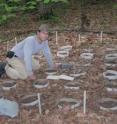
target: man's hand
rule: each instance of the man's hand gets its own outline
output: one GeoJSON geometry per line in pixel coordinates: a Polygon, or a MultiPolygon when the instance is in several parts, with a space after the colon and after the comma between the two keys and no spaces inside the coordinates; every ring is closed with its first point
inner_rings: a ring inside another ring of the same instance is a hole
{"type": "Polygon", "coordinates": [[[28,80],[35,80],[36,78],[37,77],[33,74],[29,76],[28,75],[28,80]]]}

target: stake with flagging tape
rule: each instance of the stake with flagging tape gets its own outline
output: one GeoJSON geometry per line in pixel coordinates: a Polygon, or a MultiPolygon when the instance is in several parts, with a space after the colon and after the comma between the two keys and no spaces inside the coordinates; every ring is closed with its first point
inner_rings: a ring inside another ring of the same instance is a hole
{"type": "Polygon", "coordinates": [[[86,90],[84,91],[83,104],[83,113],[86,114],[86,90]]]}
{"type": "Polygon", "coordinates": [[[38,98],[38,105],[39,113],[41,116],[42,112],[41,105],[40,97],[40,93],[37,94],[38,98]]]}

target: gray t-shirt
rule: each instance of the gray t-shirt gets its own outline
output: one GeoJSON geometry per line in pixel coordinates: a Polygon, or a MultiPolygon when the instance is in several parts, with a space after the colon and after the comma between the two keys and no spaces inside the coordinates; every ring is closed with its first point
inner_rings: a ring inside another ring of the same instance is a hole
{"type": "Polygon", "coordinates": [[[40,50],[41,51],[42,51],[48,63],[49,67],[52,67],[53,66],[52,55],[50,49],[48,45],[48,40],[44,41],[41,43],[40,44],[38,40],[37,42],[37,38],[35,34],[34,36],[30,36],[25,39],[19,43],[14,47],[10,50],[16,53],[15,54],[15,55],[24,60],[28,74],[29,75],[33,74],[32,69],[32,55],[34,54],[38,54],[40,50]]]}

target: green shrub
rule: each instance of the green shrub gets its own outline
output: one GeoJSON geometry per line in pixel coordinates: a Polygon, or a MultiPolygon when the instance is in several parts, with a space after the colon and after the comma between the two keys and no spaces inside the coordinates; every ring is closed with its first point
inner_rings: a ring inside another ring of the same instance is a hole
{"type": "MultiPolygon", "coordinates": [[[[38,10],[42,7],[39,6],[43,5],[47,8],[47,12],[50,13],[49,11],[52,9],[50,5],[51,4],[55,3],[53,4],[55,4],[59,2],[67,3],[69,1],[67,0],[8,0],[6,3],[6,0],[0,0],[0,25],[4,24],[5,23],[10,20],[10,19],[15,17],[17,13],[29,13],[34,11],[38,11],[39,12],[38,10]],[[39,4],[42,3],[44,4],[39,4]]],[[[43,16],[45,16],[44,14],[43,16]]],[[[51,14],[50,16],[52,16],[51,14]]]]}

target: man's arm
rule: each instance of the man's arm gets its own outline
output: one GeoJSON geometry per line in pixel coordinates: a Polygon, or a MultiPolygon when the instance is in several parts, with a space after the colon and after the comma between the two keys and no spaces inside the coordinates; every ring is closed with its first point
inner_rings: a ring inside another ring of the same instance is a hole
{"type": "Polygon", "coordinates": [[[28,42],[25,42],[24,49],[24,60],[26,67],[26,71],[27,69],[28,76],[33,75],[32,68],[32,49],[33,51],[32,47],[33,47],[31,42],[30,41],[26,41],[28,42]]]}
{"type": "Polygon", "coordinates": [[[52,54],[48,44],[48,41],[46,41],[43,48],[43,53],[48,63],[49,68],[53,68],[53,63],[52,54]]]}

